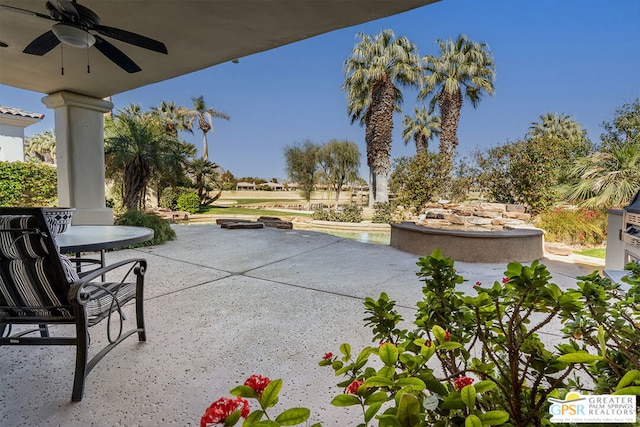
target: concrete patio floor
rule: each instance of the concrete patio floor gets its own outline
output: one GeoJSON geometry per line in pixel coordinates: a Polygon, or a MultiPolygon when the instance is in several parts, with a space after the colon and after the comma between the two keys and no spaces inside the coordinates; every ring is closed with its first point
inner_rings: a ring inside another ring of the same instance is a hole
{"type": "MultiPolygon", "coordinates": [[[[107,262],[133,257],[145,257],[149,264],[145,288],[145,313],[148,340],[144,344],[130,337],[104,358],[87,378],[83,402],[70,402],[75,354],[72,347],[0,347],[0,426],[196,426],[208,405],[253,374],[283,379],[283,388],[274,415],[289,407],[304,406],[312,409],[309,425],[320,420],[326,426],[353,426],[362,421],[357,408],[337,408],[330,405],[331,399],[340,392],[332,369],[319,367],[317,363],[326,352],[337,354],[340,344],[348,341],[356,352],[371,342],[370,329],[364,326],[363,299],[368,296],[376,298],[384,291],[396,302],[409,327],[414,315],[415,302],[422,298],[421,284],[415,276],[417,256],[383,245],[369,245],[329,235],[302,230],[227,230],[213,224],[174,225],[178,238],[166,245],[107,253],[107,262]]],[[[568,257],[550,257],[542,260],[552,273],[555,283],[564,288],[575,285],[575,277],[594,271],[598,266],[581,264],[568,257]]],[[[458,262],[456,268],[468,281],[459,288],[469,292],[476,280],[488,284],[503,277],[504,264],[479,264],[458,262]]],[[[104,341],[104,326],[92,328],[93,351],[104,341]]]]}

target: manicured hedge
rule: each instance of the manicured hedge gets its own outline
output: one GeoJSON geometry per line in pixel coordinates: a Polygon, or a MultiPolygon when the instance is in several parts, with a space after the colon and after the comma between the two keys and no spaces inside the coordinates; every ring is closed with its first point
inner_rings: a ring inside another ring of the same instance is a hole
{"type": "Polygon", "coordinates": [[[57,172],[55,166],[41,163],[21,162],[4,162],[0,161],[0,206],[55,206],[57,203],[57,172]]]}

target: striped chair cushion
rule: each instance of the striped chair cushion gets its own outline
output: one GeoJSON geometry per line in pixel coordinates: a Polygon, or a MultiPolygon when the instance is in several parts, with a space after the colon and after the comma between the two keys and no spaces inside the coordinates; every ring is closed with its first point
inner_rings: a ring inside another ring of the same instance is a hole
{"type": "MultiPolygon", "coordinates": [[[[33,216],[0,216],[0,230],[15,230],[17,231],[0,232],[0,317],[26,317],[30,316],[43,317],[72,317],[72,310],[67,299],[69,283],[58,283],[54,273],[57,268],[54,264],[56,260],[50,256],[43,239],[48,238],[48,230],[38,230],[37,222],[33,216]]],[[[65,275],[69,280],[77,280],[77,274],[68,259],[62,263],[65,275]]]]}
{"type": "MultiPolygon", "coordinates": [[[[68,302],[69,285],[79,279],[73,260],[57,253],[51,258],[43,241],[46,235],[34,231],[27,234],[19,231],[0,232],[0,319],[4,317],[73,317],[73,310],[68,302]],[[65,283],[58,283],[52,273],[54,268],[53,263],[57,262],[55,256],[59,259],[66,279],[65,283]]],[[[135,283],[93,283],[85,289],[91,295],[86,305],[87,315],[90,319],[99,317],[117,308],[113,297],[121,306],[135,297],[136,287],[135,283]]],[[[26,215],[22,216],[0,216],[0,230],[21,229],[37,229],[37,224],[34,217],[26,215]]]]}

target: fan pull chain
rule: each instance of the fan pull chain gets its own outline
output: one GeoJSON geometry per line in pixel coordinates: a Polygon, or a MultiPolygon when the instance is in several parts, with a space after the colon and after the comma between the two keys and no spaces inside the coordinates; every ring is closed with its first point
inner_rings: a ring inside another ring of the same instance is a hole
{"type": "Polygon", "coordinates": [[[90,74],[90,65],[89,42],[89,34],[88,32],[86,33],[87,37],[87,47],[86,49],[87,53],[87,73],[90,74]]]}
{"type": "Polygon", "coordinates": [[[60,46],[61,58],[61,75],[64,75],[64,66],[63,49],[63,45],[61,42],[60,46]]]}

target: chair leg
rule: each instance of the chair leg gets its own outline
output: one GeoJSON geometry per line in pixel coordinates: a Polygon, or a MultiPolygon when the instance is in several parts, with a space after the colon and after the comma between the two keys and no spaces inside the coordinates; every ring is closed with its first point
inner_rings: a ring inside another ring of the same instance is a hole
{"type": "Polygon", "coordinates": [[[41,336],[42,337],[48,337],[50,336],[48,326],[47,324],[39,324],[39,328],[41,336]]]}
{"type": "Polygon", "coordinates": [[[85,380],[87,373],[88,349],[88,332],[85,328],[78,324],[76,326],[76,364],[74,378],[72,397],[72,402],[78,402],[82,400],[83,396],[85,380]]]}
{"type": "Polygon", "coordinates": [[[138,271],[136,282],[136,317],[138,332],[139,341],[146,341],[146,332],[144,320],[144,300],[143,302],[144,271],[146,268],[146,261],[141,267],[141,271],[138,271]]]}

